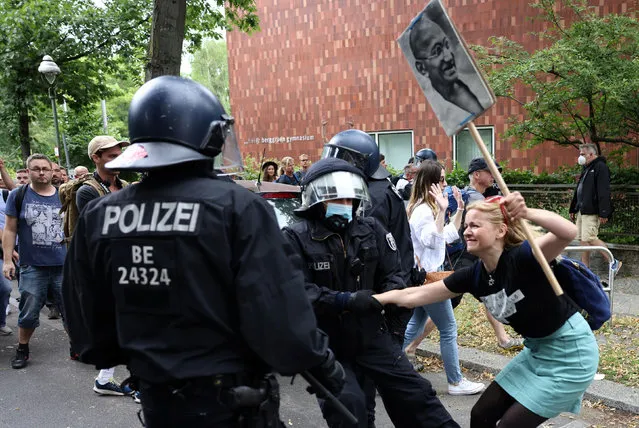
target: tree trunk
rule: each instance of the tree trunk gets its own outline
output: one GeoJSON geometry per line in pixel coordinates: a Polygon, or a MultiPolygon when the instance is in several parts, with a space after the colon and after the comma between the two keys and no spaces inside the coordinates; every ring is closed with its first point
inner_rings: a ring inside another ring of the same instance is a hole
{"type": "Polygon", "coordinates": [[[186,13],[186,0],[155,0],[153,13],[151,37],[149,47],[149,63],[147,63],[145,81],[163,75],[180,75],[180,71],[182,47],[184,37],[186,13]]]}
{"type": "MultiPolygon", "coordinates": [[[[26,167],[26,159],[31,155],[30,138],[30,120],[29,115],[27,95],[24,90],[20,89],[24,87],[23,81],[19,81],[18,88],[15,95],[18,101],[17,105],[18,127],[18,135],[20,144],[22,159],[26,167]]],[[[28,75],[28,73],[24,73],[24,75],[28,75]]]]}
{"type": "Polygon", "coordinates": [[[31,152],[29,130],[29,118],[28,111],[26,106],[21,106],[19,113],[19,136],[22,158],[26,165],[26,159],[30,156],[31,152]]]}

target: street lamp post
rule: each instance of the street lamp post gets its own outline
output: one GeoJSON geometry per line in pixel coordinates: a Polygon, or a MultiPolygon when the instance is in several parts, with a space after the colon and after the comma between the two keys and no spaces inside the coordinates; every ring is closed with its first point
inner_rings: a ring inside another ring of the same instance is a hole
{"type": "MultiPolygon", "coordinates": [[[[59,158],[60,137],[57,112],[55,87],[54,83],[58,74],[60,74],[60,69],[49,55],[45,55],[37,70],[44,76],[44,77],[49,84],[48,93],[51,100],[53,113],[56,138],[56,154],[59,158]]],[[[66,141],[63,141],[65,155],[66,167],[68,172],[70,169],[69,158],[66,141]]]]}

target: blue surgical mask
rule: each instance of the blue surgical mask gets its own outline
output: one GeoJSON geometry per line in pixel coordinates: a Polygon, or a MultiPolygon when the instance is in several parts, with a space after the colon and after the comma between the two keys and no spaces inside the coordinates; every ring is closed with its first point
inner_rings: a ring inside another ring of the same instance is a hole
{"type": "Polygon", "coordinates": [[[328,218],[332,216],[338,216],[343,218],[349,222],[353,221],[352,220],[352,212],[353,210],[352,205],[339,204],[328,202],[326,210],[326,214],[325,217],[328,218]]]}

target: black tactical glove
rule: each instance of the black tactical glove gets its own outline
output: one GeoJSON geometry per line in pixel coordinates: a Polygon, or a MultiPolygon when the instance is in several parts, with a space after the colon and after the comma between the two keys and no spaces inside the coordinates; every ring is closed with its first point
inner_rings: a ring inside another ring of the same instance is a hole
{"type": "MultiPolygon", "coordinates": [[[[328,348],[326,358],[322,364],[309,370],[309,373],[315,377],[319,382],[335,396],[339,396],[343,388],[345,381],[345,372],[341,364],[336,359],[331,349],[328,348]]],[[[316,391],[311,387],[306,388],[310,394],[316,393],[319,398],[324,398],[320,392],[316,391]]]]}
{"type": "Polygon", "coordinates": [[[381,313],[383,310],[383,305],[373,297],[374,291],[372,290],[361,290],[350,294],[345,309],[353,312],[357,314],[367,314],[375,312],[381,313]]]}
{"type": "Polygon", "coordinates": [[[423,285],[425,281],[427,276],[427,272],[423,269],[424,268],[420,269],[414,267],[411,271],[410,278],[410,282],[411,282],[410,286],[418,286],[423,285]]]}

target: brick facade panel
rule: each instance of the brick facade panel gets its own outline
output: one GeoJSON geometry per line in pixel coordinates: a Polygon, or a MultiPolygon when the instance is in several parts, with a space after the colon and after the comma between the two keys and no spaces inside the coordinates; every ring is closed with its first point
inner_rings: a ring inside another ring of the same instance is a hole
{"type": "MultiPolygon", "coordinates": [[[[352,125],[365,131],[414,130],[414,151],[424,147],[433,148],[442,159],[452,160],[452,139],[445,135],[413,75],[396,41],[411,20],[425,6],[425,1],[391,0],[380,2],[357,0],[257,0],[261,31],[250,36],[236,31],[227,33],[231,103],[239,140],[244,153],[261,153],[266,146],[268,157],[298,156],[305,152],[315,161],[321,153],[323,121],[327,138],[352,125]]],[[[528,5],[528,0],[443,0],[451,17],[468,44],[486,44],[490,36],[507,36],[532,50],[541,45],[527,33],[540,30],[540,23],[529,19],[538,12],[528,5]]],[[[508,159],[511,167],[532,167],[538,172],[577,162],[575,149],[558,148],[548,143],[531,150],[518,150],[498,138],[506,129],[509,117],[524,117],[515,102],[499,99],[496,105],[475,121],[476,125],[495,125],[497,159],[508,159]]],[[[627,0],[598,0],[600,13],[621,12],[627,10],[627,0]]]]}

